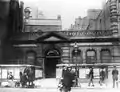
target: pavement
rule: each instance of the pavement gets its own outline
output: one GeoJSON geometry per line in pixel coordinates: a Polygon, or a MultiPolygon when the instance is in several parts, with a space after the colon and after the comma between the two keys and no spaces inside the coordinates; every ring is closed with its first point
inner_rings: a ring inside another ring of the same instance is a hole
{"type": "MultiPolygon", "coordinates": [[[[0,88],[0,92],[61,92],[57,89],[53,88],[32,88],[34,89],[30,88],[0,88]]],[[[72,88],[71,92],[102,92],[100,91],[105,92],[119,92],[120,90],[120,89],[116,89],[110,88],[112,89],[98,88],[72,88]]]]}
{"type": "MultiPolygon", "coordinates": [[[[35,88],[19,88],[11,87],[13,88],[7,87],[2,87],[0,88],[0,92],[60,92],[58,88],[57,88],[59,81],[59,79],[51,78],[47,79],[44,79],[38,80],[34,82],[36,86],[35,88]]],[[[102,92],[100,91],[105,92],[118,92],[120,89],[120,88],[112,88],[112,84],[108,83],[110,84],[106,86],[106,85],[101,86],[97,83],[93,84],[96,86],[92,87],[90,87],[89,88],[88,83],[82,83],[78,86],[80,87],[72,87],[72,88],[71,92],[102,92]]]]}

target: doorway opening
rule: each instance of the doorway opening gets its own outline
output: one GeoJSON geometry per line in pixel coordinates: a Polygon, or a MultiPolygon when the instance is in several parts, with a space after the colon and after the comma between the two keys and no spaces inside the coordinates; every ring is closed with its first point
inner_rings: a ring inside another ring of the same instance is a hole
{"type": "Polygon", "coordinates": [[[44,68],[45,70],[44,69],[45,77],[46,78],[55,78],[56,76],[56,66],[59,62],[60,64],[60,54],[59,50],[53,49],[48,50],[45,54],[44,68]]]}
{"type": "Polygon", "coordinates": [[[45,77],[48,78],[55,78],[56,76],[56,66],[58,63],[58,59],[52,58],[46,58],[45,63],[45,77]]]}

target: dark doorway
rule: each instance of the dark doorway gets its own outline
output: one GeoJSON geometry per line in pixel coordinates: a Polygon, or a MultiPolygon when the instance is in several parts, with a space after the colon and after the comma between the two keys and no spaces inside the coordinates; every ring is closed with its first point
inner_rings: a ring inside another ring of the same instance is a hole
{"type": "Polygon", "coordinates": [[[45,71],[44,74],[45,72],[45,77],[48,78],[55,78],[56,76],[56,66],[60,61],[60,53],[58,49],[53,48],[48,50],[47,50],[45,54],[45,58],[44,67],[45,71]]]}
{"type": "Polygon", "coordinates": [[[55,78],[56,76],[56,64],[58,64],[58,59],[52,58],[46,58],[45,63],[45,77],[48,78],[55,78]]]}

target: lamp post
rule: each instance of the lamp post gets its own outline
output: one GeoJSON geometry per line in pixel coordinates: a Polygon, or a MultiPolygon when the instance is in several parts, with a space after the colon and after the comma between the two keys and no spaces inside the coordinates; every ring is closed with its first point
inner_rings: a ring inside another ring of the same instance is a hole
{"type": "Polygon", "coordinates": [[[75,62],[75,70],[76,78],[76,82],[75,86],[78,86],[78,68],[77,64],[78,54],[79,56],[78,52],[79,54],[78,50],[78,46],[76,42],[75,41],[74,50],[75,62]]]}

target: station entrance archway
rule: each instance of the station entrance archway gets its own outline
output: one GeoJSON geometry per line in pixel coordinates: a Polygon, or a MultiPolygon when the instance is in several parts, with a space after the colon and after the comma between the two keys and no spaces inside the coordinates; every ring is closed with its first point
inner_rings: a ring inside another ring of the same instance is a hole
{"type": "Polygon", "coordinates": [[[45,77],[46,78],[55,78],[56,76],[56,66],[60,61],[60,51],[58,49],[52,48],[54,49],[50,49],[45,52],[45,56],[44,67],[45,71],[44,69],[45,77]]]}

